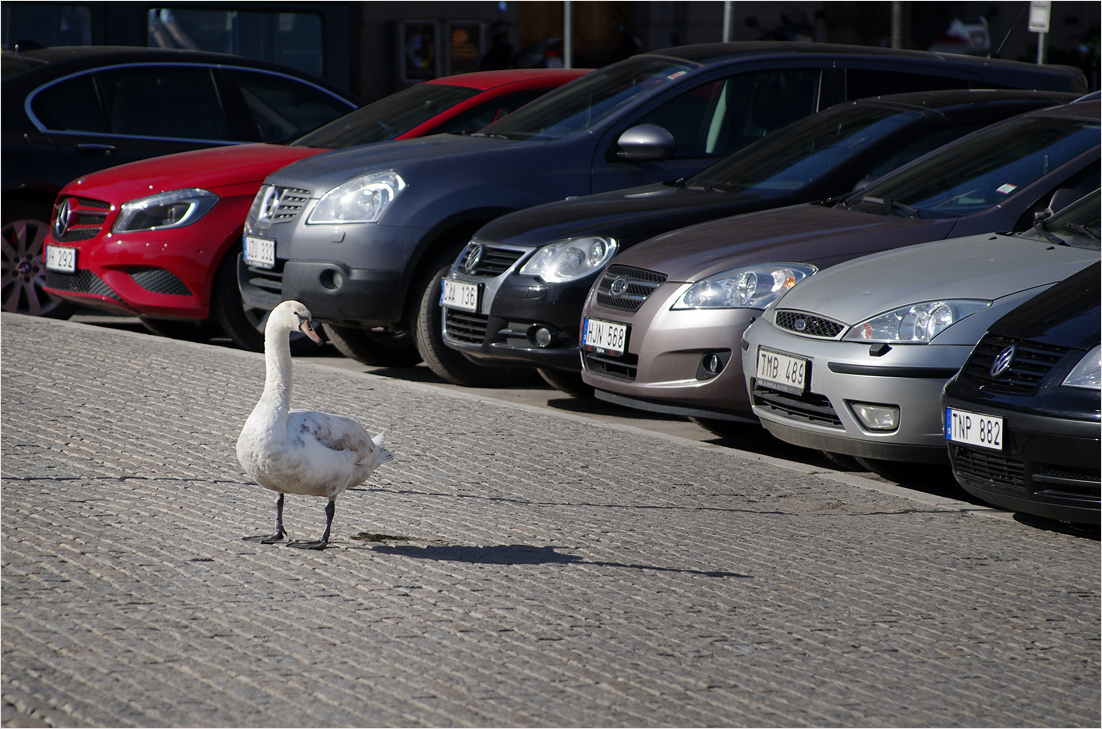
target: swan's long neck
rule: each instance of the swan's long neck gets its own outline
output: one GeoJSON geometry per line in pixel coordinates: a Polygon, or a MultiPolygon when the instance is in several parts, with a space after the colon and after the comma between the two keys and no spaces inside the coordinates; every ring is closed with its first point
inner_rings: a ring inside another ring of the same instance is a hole
{"type": "Polygon", "coordinates": [[[288,333],[280,327],[267,327],[265,334],[265,351],[266,373],[264,389],[258,405],[274,411],[278,420],[285,420],[289,409],[292,387],[292,363],[288,333]]]}

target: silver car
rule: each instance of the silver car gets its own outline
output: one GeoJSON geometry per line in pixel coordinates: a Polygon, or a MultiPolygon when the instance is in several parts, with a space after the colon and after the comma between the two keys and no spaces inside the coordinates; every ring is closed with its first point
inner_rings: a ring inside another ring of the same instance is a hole
{"type": "Polygon", "coordinates": [[[754,412],[773,435],[798,446],[855,456],[875,472],[895,473],[892,462],[949,463],[939,399],[945,382],[956,373],[991,323],[1052,285],[1099,260],[1100,197],[1097,190],[1022,234],[968,236],[863,257],[824,271],[788,291],[743,333],[742,365],[754,412]]]}

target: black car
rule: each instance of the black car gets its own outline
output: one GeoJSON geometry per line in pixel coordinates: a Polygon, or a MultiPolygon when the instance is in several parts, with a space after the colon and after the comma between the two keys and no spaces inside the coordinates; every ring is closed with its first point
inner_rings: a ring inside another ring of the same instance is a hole
{"type": "Polygon", "coordinates": [[[839,102],[886,93],[952,88],[1025,88],[1058,91],[1086,91],[1081,70],[1006,61],[834,44],[753,42],[686,46],[640,54],[598,70],[556,90],[469,136],[445,135],[327,153],[297,162],[270,175],[258,194],[244,231],[245,251],[237,278],[246,306],[269,309],[285,298],[305,303],[341,351],[367,363],[387,364],[390,357],[408,358],[415,338],[417,354],[456,381],[471,384],[501,383],[504,373],[477,364],[444,344],[441,332],[440,282],[473,234],[487,222],[507,213],[555,200],[691,176],[710,164],[793,121],[839,102]]]}
{"type": "Polygon", "coordinates": [[[593,389],[580,381],[578,328],[585,297],[609,257],[657,234],[703,222],[748,212],[819,200],[851,191],[937,147],[984,126],[1031,110],[1074,100],[1076,95],[1045,92],[958,90],[892,95],[844,103],[802,120],[751,145],[687,179],[551,203],[498,218],[481,229],[456,261],[447,281],[477,287],[479,306],[446,305],[443,318],[444,344],[485,365],[535,365],[548,382],[574,395],[589,395],[593,389]],[[496,262],[504,257],[511,263],[505,268],[496,262]]]}
{"type": "Polygon", "coordinates": [[[56,316],[70,307],[42,292],[41,248],[57,193],[72,180],[98,170],[159,155],[233,143],[272,142],[296,138],[360,106],[358,100],[326,82],[281,65],[220,53],[147,48],[80,46],[2,53],[2,111],[0,115],[2,138],[3,311],[56,316]]]}
{"type": "MultiPolygon", "coordinates": [[[[968,492],[998,507],[1057,520],[1093,524],[1100,523],[1100,439],[1102,435],[1100,372],[1102,268],[1096,263],[1019,306],[990,327],[958,374],[946,384],[941,401],[946,418],[946,437],[955,478],[968,492]]],[[[1097,239],[1099,232],[1096,215],[1088,233],[1097,239]]]]}

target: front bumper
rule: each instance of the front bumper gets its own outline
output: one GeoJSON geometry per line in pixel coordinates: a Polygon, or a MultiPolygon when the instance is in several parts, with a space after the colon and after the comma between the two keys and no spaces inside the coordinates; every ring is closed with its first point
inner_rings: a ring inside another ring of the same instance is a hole
{"type": "Polygon", "coordinates": [[[746,388],[753,402],[753,410],[767,430],[780,439],[798,446],[866,458],[911,462],[948,463],[948,457],[939,402],[942,389],[968,357],[972,347],[957,345],[891,345],[883,354],[876,355],[877,348],[868,344],[818,339],[790,334],[764,321],[746,333],[747,346],[742,354],[746,388]],[[791,394],[759,383],[755,373],[760,347],[807,360],[807,385],[803,394],[791,394]],[[854,408],[857,403],[898,408],[898,426],[892,431],[875,430],[859,420],[854,408]]]}
{"type": "Polygon", "coordinates": [[[998,507],[1052,519],[1099,525],[1102,471],[1099,454],[1102,441],[1102,425],[1097,421],[1085,421],[1034,413],[1024,413],[960,399],[947,395],[942,400],[942,412],[949,407],[1003,418],[1003,450],[993,450],[950,441],[948,450],[955,477],[964,489],[975,496],[998,507]]]}

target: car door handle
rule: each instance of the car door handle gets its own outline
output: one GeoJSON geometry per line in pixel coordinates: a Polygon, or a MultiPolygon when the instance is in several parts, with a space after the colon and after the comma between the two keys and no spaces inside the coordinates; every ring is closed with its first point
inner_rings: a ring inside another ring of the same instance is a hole
{"type": "Polygon", "coordinates": [[[81,153],[106,156],[115,153],[116,149],[115,145],[92,143],[81,143],[76,145],[76,149],[81,153]]]}

